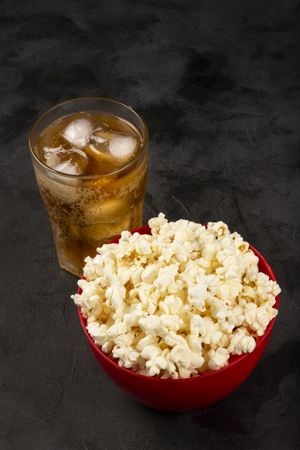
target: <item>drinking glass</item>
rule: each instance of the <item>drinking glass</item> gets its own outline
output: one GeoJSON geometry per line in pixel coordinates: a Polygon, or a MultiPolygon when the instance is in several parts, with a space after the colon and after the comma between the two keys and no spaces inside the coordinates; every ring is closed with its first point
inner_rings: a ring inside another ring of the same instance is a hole
{"type": "Polygon", "coordinates": [[[95,256],[97,247],[110,240],[124,230],[128,230],[140,226],[143,221],[143,207],[147,173],[148,130],[143,120],[132,108],[114,100],[98,97],[84,97],[70,100],[55,106],[41,116],[34,125],[30,133],[29,144],[36,180],[44,203],[48,212],[59,263],[62,268],[77,276],[81,277],[85,256],[95,256]],[[123,166],[103,175],[73,175],[60,172],[47,166],[39,157],[37,149],[37,141],[44,129],[56,120],[71,114],[80,112],[99,112],[115,116],[130,123],[137,131],[141,139],[140,147],[134,159],[123,166]]]}

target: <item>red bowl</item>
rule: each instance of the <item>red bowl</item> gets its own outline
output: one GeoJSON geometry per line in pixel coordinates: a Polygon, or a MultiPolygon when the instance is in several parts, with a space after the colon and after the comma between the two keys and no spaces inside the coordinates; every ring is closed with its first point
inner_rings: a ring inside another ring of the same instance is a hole
{"type": "MultiPolygon", "coordinates": [[[[95,357],[103,369],[116,383],[131,395],[141,402],[157,409],[171,411],[187,411],[206,407],[219,401],[236,389],[249,375],[260,360],[269,340],[274,325],[275,319],[270,322],[263,336],[258,338],[255,350],[251,353],[231,357],[227,366],[221,369],[207,372],[201,375],[185,379],[166,379],[144,376],[122,367],[115,361],[109,357],[96,345],[86,329],[86,320],[82,315],[78,306],[78,312],[81,325],[95,357]]],[[[255,248],[249,246],[259,259],[259,269],[270,277],[270,279],[276,281],[272,269],[262,255],[255,248]]],[[[146,225],[131,231],[143,234],[150,234],[150,228],[146,225]]],[[[275,306],[278,310],[279,302],[279,296],[277,296],[275,306]]],[[[119,236],[111,242],[118,242],[119,236]]]]}

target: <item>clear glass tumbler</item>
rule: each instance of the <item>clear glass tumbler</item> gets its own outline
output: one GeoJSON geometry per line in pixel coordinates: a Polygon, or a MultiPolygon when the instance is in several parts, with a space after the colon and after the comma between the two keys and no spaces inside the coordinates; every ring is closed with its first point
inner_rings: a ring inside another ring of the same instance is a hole
{"type": "Polygon", "coordinates": [[[97,97],[84,97],[67,101],[54,107],[42,115],[34,125],[30,133],[29,146],[38,186],[49,216],[59,263],[62,268],[77,276],[81,276],[85,257],[96,255],[96,248],[107,242],[122,231],[127,230],[140,226],[143,221],[143,207],[147,173],[148,130],[144,122],[139,115],[128,106],[113,100],[97,97]],[[104,175],[73,175],[65,174],[49,167],[40,159],[37,150],[37,140],[46,127],[58,119],[77,112],[101,112],[115,116],[130,123],[138,132],[141,138],[141,146],[135,158],[127,164],[120,168],[104,175]]]}

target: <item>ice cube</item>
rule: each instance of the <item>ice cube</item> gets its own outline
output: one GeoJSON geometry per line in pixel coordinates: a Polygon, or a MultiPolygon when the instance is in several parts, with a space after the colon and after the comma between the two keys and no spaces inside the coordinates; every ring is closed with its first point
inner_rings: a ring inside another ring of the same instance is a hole
{"type": "Polygon", "coordinates": [[[120,164],[117,159],[112,156],[109,151],[99,148],[99,145],[96,146],[92,144],[90,144],[84,149],[89,159],[90,163],[89,167],[93,172],[91,173],[98,174],[103,174],[111,172],[118,168],[120,164]]]}
{"type": "Polygon", "coordinates": [[[47,166],[51,168],[52,168],[57,164],[61,161],[60,160],[58,154],[64,150],[62,146],[57,146],[59,147],[50,148],[52,147],[44,147],[44,158],[47,166]]]}
{"type": "Polygon", "coordinates": [[[91,123],[87,119],[81,118],[83,119],[77,119],[71,122],[65,129],[63,133],[64,138],[69,142],[76,147],[81,148],[85,147],[89,141],[90,135],[92,134],[93,130],[91,123]]]}
{"type": "Polygon", "coordinates": [[[54,167],[55,169],[56,170],[63,173],[71,175],[79,175],[82,173],[80,167],[76,164],[74,164],[70,159],[69,161],[65,161],[61,163],[60,163],[54,167]]]}
{"type": "Polygon", "coordinates": [[[134,153],[136,149],[137,144],[137,140],[133,137],[132,136],[118,135],[112,135],[112,136],[109,142],[109,150],[112,155],[116,158],[121,160],[125,160],[130,158],[134,153]]]}
{"type": "Polygon", "coordinates": [[[97,143],[102,143],[107,142],[107,141],[109,138],[109,133],[103,129],[103,127],[98,126],[100,127],[95,128],[91,137],[91,140],[93,140],[97,143]]]}
{"type": "Polygon", "coordinates": [[[81,237],[89,244],[95,248],[103,243],[103,241],[108,241],[114,236],[119,235],[122,231],[130,229],[131,225],[131,217],[129,213],[123,217],[121,221],[114,223],[98,223],[85,227],[81,227],[81,237]]]}
{"type": "Polygon", "coordinates": [[[72,175],[79,175],[83,174],[88,163],[88,158],[86,154],[82,150],[74,148],[70,149],[65,149],[61,146],[54,148],[44,147],[44,155],[47,166],[60,172],[72,175]]]}
{"type": "Polygon", "coordinates": [[[101,144],[107,142],[107,139],[104,138],[100,136],[95,135],[94,137],[93,135],[93,139],[94,139],[96,143],[100,143],[101,144]]]}
{"type": "Polygon", "coordinates": [[[90,138],[90,142],[91,140],[90,147],[91,145],[93,151],[98,150],[96,151],[104,152],[108,152],[109,150],[109,141],[112,135],[107,129],[107,126],[105,130],[101,127],[97,127],[94,131],[90,138]]]}
{"type": "Polygon", "coordinates": [[[90,141],[91,141],[90,144],[89,144],[93,151],[100,152],[107,152],[108,150],[108,138],[105,134],[103,137],[102,133],[104,132],[100,132],[98,131],[91,136],[90,141]]]}
{"type": "Polygon", "coordinates": [[[131,204],[130,203],[130,197],[123,198],[114,198],[108,199],[103,202],[96,201],[86,205],[84,209],[84,217],[88,223],[92,223],[101,221],[107,223],[114,223],[122,217],[129,212],[131,204]]]}

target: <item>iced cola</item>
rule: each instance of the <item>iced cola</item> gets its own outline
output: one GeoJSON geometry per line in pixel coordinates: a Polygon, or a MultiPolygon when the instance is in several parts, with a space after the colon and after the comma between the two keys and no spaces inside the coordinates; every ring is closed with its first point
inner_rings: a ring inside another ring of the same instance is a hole
{"type": "Polygon", "coordinates": [[[37,122],[30,136],[30,145],[36,177],[41,194],[48,211],[59,261],[61,267],[76,275],[81,276],[84,259],[87,255],[94,256],[97,248],[121,232],[141,225],[143,216],[143,204],[146,180],[147,164],[147,131],[142,120],[132,109],[117,102],[95,98],[70,101],[52,109],[37,122]]]}

